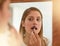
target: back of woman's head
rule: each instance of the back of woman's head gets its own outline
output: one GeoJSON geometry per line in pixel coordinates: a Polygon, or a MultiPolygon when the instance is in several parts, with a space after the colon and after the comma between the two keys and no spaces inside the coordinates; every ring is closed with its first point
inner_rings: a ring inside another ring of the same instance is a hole
{"type": "Polygon", "coordinates": [[[0,0],[0,10],[1,10],[3,5],[6,0],[0,0]]]}

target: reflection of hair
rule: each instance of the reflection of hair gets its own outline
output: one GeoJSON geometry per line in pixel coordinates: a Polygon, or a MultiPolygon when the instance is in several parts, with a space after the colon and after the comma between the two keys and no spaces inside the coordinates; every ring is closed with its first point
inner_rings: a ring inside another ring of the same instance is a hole
{"type": "MultiPolygon", "coordinates": [[[[23,26],[22,28],[22,20],[24,22],[26,18],[30,13],[32,11],[37,11],[41,14],[41,18],[42,18],[42,14],[40,10],[34,7],[29,7],[31,8],[26,9],[23,14],[20,27],[20,30],[19,30],[22,35],[23,39],[24,37],[25,30],[23,26]]],[[[43,41],[44,41],[43,38],[43,27],[42,27],[41,26],[41,30],[38,35],[39,35],[42,40],[43,41]]],[[[45,43],[45,42],[43,44],[47,45],[45,43]]],[[[43,23],[42,25],[43,26],[43,23]]]]}
{"type": "Polygon", "coordinates": [[[3,3],[7,0],[0,0],[0,9],[2,9],[2,7],[3,3]]]}

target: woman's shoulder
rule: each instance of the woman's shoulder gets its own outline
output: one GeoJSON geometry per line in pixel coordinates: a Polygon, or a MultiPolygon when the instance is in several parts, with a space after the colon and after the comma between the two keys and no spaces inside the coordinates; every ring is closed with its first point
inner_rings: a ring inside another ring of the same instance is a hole
{"type": "Polygon", "coordinates": [[[46,45],[50,44],[49,43],[49,40],[45,37],[43,37],[44,42],[45,40],[46,45]]]}
{"type": "Polygon", "coordinates": [[[8,24],[9,26],[10,33],[11,32],[16,35],[18,34],[16,29],[10,24],[8,24]]]}

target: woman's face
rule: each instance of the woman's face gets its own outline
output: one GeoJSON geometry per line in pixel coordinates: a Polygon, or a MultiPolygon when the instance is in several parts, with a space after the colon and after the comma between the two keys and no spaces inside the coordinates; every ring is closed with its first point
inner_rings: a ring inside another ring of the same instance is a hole
{"type": "Polygon", "coordinates": [[[2,21],[4,21],[8,22],[9,19],[11,15],[10,12],[9,8],[10,0],[7,0],[3,3],[2,10],[0,10],[0,17],[2,21]]]}
{"type": "Polygon", "coordinates": [[[41,14],[37,11],[31,11],[27,17],[26,16],[25,23],[24,21],[22,26],[25,27],[26,32],[29,33],[33,31],[34,31],[38,34],[40,32],[42,24],[41,23],[42,17],[41,19],[41,14]]]}

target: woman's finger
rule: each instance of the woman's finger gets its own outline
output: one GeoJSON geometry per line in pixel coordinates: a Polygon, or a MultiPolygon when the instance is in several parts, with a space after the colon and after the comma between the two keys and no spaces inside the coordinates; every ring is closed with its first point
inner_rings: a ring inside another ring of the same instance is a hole
{"type": "Polygon", "coordinates": [[[38,42],[40,44],[39,40],[40,42],[40,38],[38,41],[39,36],[35,33],[31,32],[31,34],[29,36],[29,41],[28,41],[30,46],[34,46],[38,45],[38,42]]]}
{"type": "Polygon", "coordinates": [[[30,35],[29,45],[30,44],[32,46],[34,46],[34,41],[32,37],[32,35],[30,35]]]}
{"type": "Polygon", "coordinates": [[[34,33],[32,31],[32,38],[35,44],[37,43],[37,39],[34,33]]]}
{"type": "Polygon", "coordinates": [[[41,39],[38,34],[34,32],[35,36],[36,36],[37,40],[40,45],[41,46],[41,39]]]}
{"type": "Polygon", "coordinates": [[[40,41],[41,40],[38,34],[34,31],[33,32],[37,40],[40,41]]]}
{"type": "Polygon", "coordinates": [[[33,44],[31,45],[36,46],[37,40],[33,32],[32,32],[29,38],[30,40],[29,39],[30,44],[33,44]]]}

